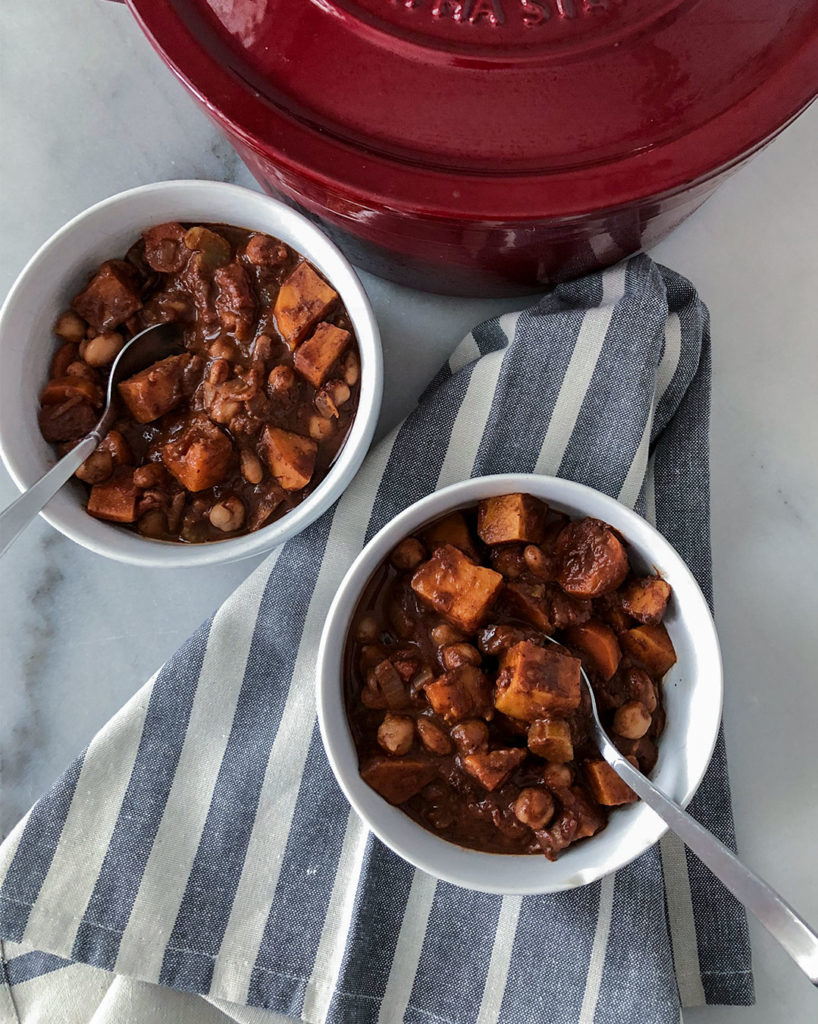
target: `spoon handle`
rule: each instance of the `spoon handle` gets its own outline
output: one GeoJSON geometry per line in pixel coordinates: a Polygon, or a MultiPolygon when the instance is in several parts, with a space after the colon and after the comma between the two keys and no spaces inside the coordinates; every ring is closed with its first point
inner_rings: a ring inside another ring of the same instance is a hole
{"type": "Polygon", "coordinates": [[[660,791],[640,772],[632,766],[608,740],[602,753],[617,773],[672,829],[740,902],[754,914],[806,974],[814,985],[818,986],[818,936],[785,900],[770,886],[741,862],[732,851],[679,806],[660,791]]]}
{"type": "Polygon", "coordinates": [[[100,434],[96,430],[84,438],[33,485],[9,506],[0,513],[0,556],[2,556],[17,536],[36,516],[95,449],[100,442],[100,434]]]}

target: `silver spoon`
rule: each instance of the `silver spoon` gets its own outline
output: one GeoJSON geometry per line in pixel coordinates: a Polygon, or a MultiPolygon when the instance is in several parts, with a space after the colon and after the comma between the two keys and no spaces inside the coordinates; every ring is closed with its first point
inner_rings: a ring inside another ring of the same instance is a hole
{"type": "Polygon", "coordinates": [[[0,556],[68,480],[96,448],[110,428],[116,416],[116,387],[119,382],[128,378],[161,359],[183,350],[179,328],[173,324],[160,324],[148,328],[135,336],[123,347],[112,365],[108,383],[105,408],[96,427],[34,484],[0,514],[0,556]]]}
{"type": "MultiPolygon", "coordinates": [[[[818,936],[785,900],[763,880],[743,864],[732,851],[674,802],[653,785],[616,747],[601,724],[593,689],[585,670],[581,668],[582,679],[590,698],[596,743],[603,757],[618,775],[685,843],[741,903],[754,914],[806,974],[814,985],[818,986],[818,936]]],[[[565,646],[550,637],[545,638],[559,647],[565,646]]]]}

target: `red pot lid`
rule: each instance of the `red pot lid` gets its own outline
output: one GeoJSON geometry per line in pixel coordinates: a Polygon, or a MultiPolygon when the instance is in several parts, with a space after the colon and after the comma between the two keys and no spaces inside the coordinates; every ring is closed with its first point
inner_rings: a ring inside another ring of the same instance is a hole
{"type": "Polygon", "coordinates": [[[286,171],[305,175],[344,195],[402,210],[449,217],[511,220],[573,215],[687,187],[725,169],[759,147],[803,109],[818,92],[818,0],[128,0],[157,49],[200,98],[250,146],[272,155],[286,171]]]}

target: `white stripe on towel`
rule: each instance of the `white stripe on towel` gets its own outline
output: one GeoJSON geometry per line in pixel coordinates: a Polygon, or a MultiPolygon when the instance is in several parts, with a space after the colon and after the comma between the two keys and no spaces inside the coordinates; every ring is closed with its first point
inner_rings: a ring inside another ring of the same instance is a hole
{"type": "Polygon", "coordinates": [[[591,952],[585,989],[580,1011],[579,1024],[593,1024],[603,974],[611,923],[616,873],[605,875],[601,882],[596,928],[591,952]]]}
{"type": "Polygon", "coordinates": [[[285,705],[267,765],[251,836],[220,952],[215,964],[210,991],[231,1002],[246,1003],[256,955],[261,945],[281,868],[281,854],[285,849],[311,738],[315,712],[314,689],[314,637],[320,634],[329,604],[349,564],[362,547],[377,491],[397,435],[396,429],[369,457],[336,508],[304,626],[285,705]],[[271,857],[269,851],[279,851],[279,856],[271,857]]]}
{"type": "Polygon", "coordinates": [[[635,505],[644,480],[649,453],[651,436],[655,413],[677,370],[681,351],[681,324],[678,314],[672,313],[668,316],[663,353],[656,373],[655,394],[646,422],[642,438],[618,497],[620,501],[630,507],[635,505]]]}
{"type": "Polygon", "coordinates": [[[118,951],[115,971],[122,974],[135,974],[147,981],[158,981],[166,948],[190,875],[229,738],[268,574],[255,572],[240,597],[231,597],[214,616],[206,649],[180,757],[160,823],[118,951]]]}
{"type": "Polygon", "coordinates": [[[449,370],[453,375],[471,362],[477,360],[480,356],[480,351],[471,331],[455,349],[448,361],[449,370]]]}
{"type": "Polygon", "coordinates": [[[469,477],[475,460],[494,398],[498,379],[506,349],[488,354],[476,363],[470,377],[466,393],[458,411],[451,433],[448,447],[438,478],[437,489],[469,477]]]}
{"type": "Polygon", "coordinates": [[[480,1008],[475,1024],[497,1024],[501,1010],[522,901],[522,897],[518,895],[505,895],[502,900],[480,1008]]]}
{"type": "Polygon", "coordinates": [[[51,865],[28,919],[24,941],[27,935],[35,937],[38,947],[70,957],[77,930],[101,869],[129,782],[138,751],[151,690],[155,676],[122,708],[90,744],[79,775],[70,806],[51,865]],[[60,914],[53,913],[56,906],[60,914]]]}
{"type": "Polygon", "coordinates": [[[310,1024],[324,1024],[333,996],[347,944],[348,936],[368,835],[368,831],[356,813],[350,810],[332,891],[310,979],[307,985],[300,1018],[310,1024]]]}
{"type": "Polygon", "coordinates": [[[403,1020],[410,1000],[416,974],[422,951],[436,887],[436,879],[417,869],[414,875],[391,966],[389,977],[380,1008],[377,1024],[397,1024],[403,1020]]]}
{"type": "MultiPolygon", "coordinates": [[[[706,998],[702,981],[692,897],[684,843],[669,831],[659,843],[674,965],[682,1008],[706,1005],[706,998]]],[[[655,460],[651,457],[648,467],[645,486],[646,518],[652,525],[656,525],[655,460]]]]}
{"type": "Polygon", "coordinates": [[[575,426],[578,415],[588,390],[616,305],[624,295],[626,279],[626,266],[622,264],[605,271],[602,277],[603,293],[601,306],[589,308],[583,318],[577,341],[562,382],[535,468],[537,474],[556,475],[575,426]]]}

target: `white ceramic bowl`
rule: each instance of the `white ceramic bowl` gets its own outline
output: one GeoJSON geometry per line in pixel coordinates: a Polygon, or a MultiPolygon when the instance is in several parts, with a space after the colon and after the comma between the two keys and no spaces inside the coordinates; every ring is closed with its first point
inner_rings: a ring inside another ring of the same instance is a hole
{"type": "Polygon", "coordinates": [[[347,440],[330,472],[310,496],[279,520],[251,534],[214,543],[192,545],[152,540],[118,526],[91,518],[83,509],[85,490],[73,480],[48,505],[41,515],[67,537],[98,553],[122,561],[158,567],[176,567],[219,563],[247,557],[281,544],[319,517],[339,497],[355,474],[369,446],[379,414],[382,390],[382,362],[379,332],[369,301],[353,268],[332,242],[305,217],[266,195],[222,182],[186,180],[155,183],[120,193],[89,208],[56,232],[37,252],[22,271],[0,311],[0,352],[3,356],[0,383],[0,455],[19,489],[30,487],[55,461],[54,449],[40,436],[37,420],[38,399],[56,343],[51,326],[102,260],[121,256],[146,227],[166,221],[223,223],[268,233],[281,239],[312,262],[338,290],[356,330],[362,368],[359,408],[347,440]]]}
{"type": "Polygon", "coordinates": [[[394,546],[425,523],[455,509],[473,505],[485,497],[514,492],[531,493],[572,517],[593,516],[613,525],[627,540],[631,561],[637,570],[660,573],[673,588],[673,596],[664,620],[679,659],[664,681],[667,724],[659,743],[658,762],[650,778],[666,793],[684,805],[691,799],[707,768],[717,736],[722,708],[722,666],[717,635],[707,604],[692,574],[668,542],[642,518],[613,499],[589,487],[561,479],[527,474],[509,474],[477,478],[449,486],[415,503],[389,523],[365,547],[347,573],[335,597],[326,622],[319,654],[318,679],[318,715],[325,749],[337,779],[352,806],[381,841],[418,868],[453,884],[487,892],[527,894],[559,891],[586,884],[632,861],[660,838],[667,828],[645,804],[638,803],[614,810],[604,831],[567,849],[554,864],[539,856],[486,854],[460,847],[429,833],[367,786],[358,775],[358,760],[346,718],[342,692],[341,665],[348,627],[363,587],[394,546]]]}

